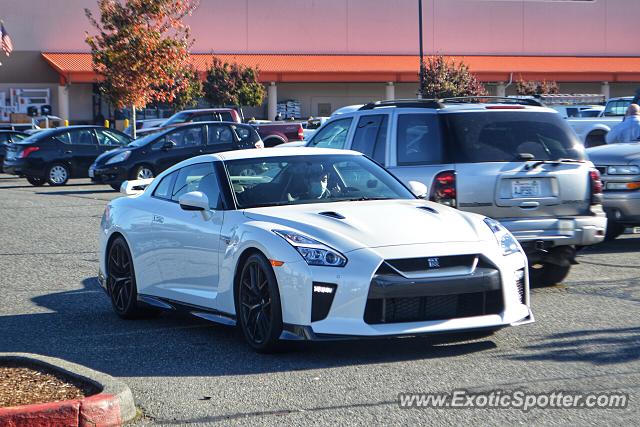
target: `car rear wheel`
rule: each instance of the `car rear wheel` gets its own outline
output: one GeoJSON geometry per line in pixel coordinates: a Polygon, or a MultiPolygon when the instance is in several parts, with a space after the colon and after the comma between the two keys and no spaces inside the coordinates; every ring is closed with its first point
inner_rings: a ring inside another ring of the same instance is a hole
{"type": "Polygon", "coordinates": [[[585,140],[585,148],[587,148],[599,146],[607,144],[605,139],[606,133],[603,131],[594,131],[587,135],[587,136],[585,140]]]}
{"type": "Polygon", "coordinates": [[[531,282],[533,286],[551,286],[560,283],[568,276],[571,266],[572,265],[561,266],[556,264],[546,263],[536,263],[531,265],[529,270],[531,282]]]}
{"type": "Polygon", "coordinates": [[[141,165],[136,168],[133,175],[133,179],[147,179],[154,178],[154,174],[153,170],[149,167],[145,165],[141,165]]]}
{"type": "Polygon", "coordinates": [[[42,186],[46,183],[45,179],[37,177],[26,177],[27,180],[31,185],[36,186],[42,186]]]}
{"type": "Polygon", "coordinates": [[[47,180],[51,186],[58,186],[65,185],[69,178],[69,171],[68,167],[62,164],[55,164],[50,166],[47,172],[47,180]]]}
{"type": "Polygon", "coordinates": [[[112,304],[113,309],[120,318],[127,319],[139,318],[156,312],[148,308],[140,306],[137,301],[137,291],[134,267],[130,251],[126,242],[123,237],[117,237],[110,246],[108,251],[107,266],[107,288],[112,304]]]}
{"type": "Polygon", "coordinates": [[[279,348],[279,337],[283,329],[280,299],[276,278],[271,266],[266,258],[260,254],[254,254],[248,257],[241,269],[237,286],[237,309],[239,324],[246,341],[255,351],[263,353],[273,352],[279,348]]]}

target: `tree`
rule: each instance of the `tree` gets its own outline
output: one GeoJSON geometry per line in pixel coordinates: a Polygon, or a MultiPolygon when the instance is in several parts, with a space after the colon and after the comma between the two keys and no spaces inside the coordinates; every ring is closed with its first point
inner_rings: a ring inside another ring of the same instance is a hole
{"type": "Polygon", "coordinates": [[[559,89],[557,83],[554,81],[525,81],[521,79],[516,82],[516,88],[518,95],[536,95],[555,94],[559,93],[559,89]]]}
{"type": "Polygon", "coordinates": [[[203,85],[198,72],[192,65],[184,73],[184,79],[186,79],[187,83],[186,87],[176,93],[176,98],[169,104],[176,110],[182,110],[196,105],[199,99],[204,96],[203,85]]]}
{"type": "Polygon", "coordinates": [[[85,13],[90,22],[98,31],[97,35],[85,34],[85,40],[91,48],[94,70],[103,77],[102,90],[113,105],[120,109],[130,106],[132,110],[132,120],[135,124],[135,110],[155,101],[172,103],[179,94],[189,87],[189,79],[184,76],[189,73],[189,49],[194,42],[190,37],[189,27],[182,23],[182,19],[193,11],[197,5],[197,0],[124,0],[98,0],[100,22],[96,20],[89,9],[85,9],[85,13]]]}
{"type": "Polygon", "coordinates": [[[447,60],[442,55],[427,57],[423,65],[425,76],[424,83],[422,87],[422,96],[425,98],[433,98],[437,99],[441,98],[465,96],[481,96],[486,95],[485,88],[469,70],[467,66],[462,62],[455,62],[455,60],[447,60]]]}
{"type": "Polygon", "coordinates": [[[214,55],[211,66],[207,69],[206,78],[204,84],[205,99],[211,104],[217,106],[233,105],[244,106],[261,106],[266,95],[266,91],[263,85],[259,81],[259,72],[257,68],[248,67],[235,63],[230,64],[222,61],[214,55]]]}

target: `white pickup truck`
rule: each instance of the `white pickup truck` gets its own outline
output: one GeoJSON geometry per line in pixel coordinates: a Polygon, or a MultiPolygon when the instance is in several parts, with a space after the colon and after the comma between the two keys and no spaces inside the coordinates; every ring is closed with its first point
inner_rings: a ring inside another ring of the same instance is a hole
{"type": "Polygon", "coordinates": [[[567,118],[568,123],[584,143],[587,148],[606,144],[605,137],[608,132],[615,126],[621,122],[628,106],[633,101],[634,97],[630,96],[626,97],[612,98],[608,100],[605,109],[600,117],[590,118],[567,118]]]}

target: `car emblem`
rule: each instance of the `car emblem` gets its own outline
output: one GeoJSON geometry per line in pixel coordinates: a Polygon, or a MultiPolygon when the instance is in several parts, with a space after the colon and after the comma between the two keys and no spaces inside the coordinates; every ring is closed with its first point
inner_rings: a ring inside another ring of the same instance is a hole
{"type": "Polygon", "coordinates": [[[428,267],[431,268],[440,268],[439,259],[440,258],[429,258],[427,259],[428,263],[428,267]]]}

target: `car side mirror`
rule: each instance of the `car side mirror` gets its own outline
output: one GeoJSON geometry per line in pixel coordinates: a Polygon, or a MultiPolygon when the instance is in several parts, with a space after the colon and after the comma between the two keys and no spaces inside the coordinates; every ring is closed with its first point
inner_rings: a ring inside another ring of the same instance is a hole
{"type": "Polygon", "coordinates": [[[409,181],[408,186],[412,193],[417,197],[422,199],[426,199],[427,197],[428,191],[428,187],[424,184],[420,182],[416,181],[409,181]]]}
{"type": "Polygon", "coordinates": [[[203,193],[199,191],[193,191],[182,195],[179,198],[179,204],[182,209],[188,211],[209,211],[209,201],[207,196],[203,193]]]}
{"type": "Polygon", "coordinates": [[[162,150],[167,151],[172,149],[172,148],[176,146],[176,144],[175,142],[171,140],[166,140],[162,146],[162,150]]]}

